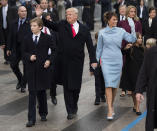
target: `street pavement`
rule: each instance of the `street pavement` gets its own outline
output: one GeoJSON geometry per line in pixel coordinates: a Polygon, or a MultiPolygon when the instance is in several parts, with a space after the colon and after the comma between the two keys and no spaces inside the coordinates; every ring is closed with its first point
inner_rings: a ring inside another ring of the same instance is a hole
{"type": "MultiPolygon", "coordinates": [[[[66,120],[67,115],[64,102],[63,91],[63,87],[58,85],[57,90],[57,94],[58,104],[55,106],[52,104],[49,96],[48,99],[48,112],[49,112],[47,117],[48,121],[46,122],[41,122],[37,111],[37,118],[36,125],[31,128],[26,128],[27,117],[28,95],[28,90],[26,93],[22,93],[18,90],[15,89],[17,81],[9,66],[10,65],[4,65],[3,54],[2,50],[0,50],[0,131],[130,131],[144,131],[145,123],[145,116],[140,118],[132,111],[133,103],[131,97],[127,96],[122,98],[118,95],[120,95],[120,89],[119,89],[116,97],[115,106],[114,105],[116,115],[114,121],[107,121],[106,119],[107,107],[106,103],[102,103],[98,106],[94,105],[95,96],[94,77],[89,75],[89,58],[88,53],[86,48],[85,51],[85,55],[86,53],[84,65],[83,80],[78,107],[78,112],[77,117],[73,120],[66,120]]],[[[93,43],[95,43],[94,36],[95,32],[99,30],[101,26],[100,22],[95,22],[95,31],[91,32],[93,40],[93,43]]],[[[146,109],[145,104],[145,100],[141,105],[141,112],[145,112],[146,109]]],[[[47,91],[47,96],[49,95],[49,91],[47,91]]],[[[22,68],[22,64],[20,64],[21,70],[22,68]]]]}

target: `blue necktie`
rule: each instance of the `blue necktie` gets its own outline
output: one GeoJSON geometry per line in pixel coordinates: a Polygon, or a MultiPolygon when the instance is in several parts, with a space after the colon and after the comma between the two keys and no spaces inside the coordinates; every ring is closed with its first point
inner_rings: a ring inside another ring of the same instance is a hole
{"type": "Polygon", "coordinates": [[[35,38],[34,42],[37,46],[38,42],[37,40],[38,36],[35,36],[35,38]]]}

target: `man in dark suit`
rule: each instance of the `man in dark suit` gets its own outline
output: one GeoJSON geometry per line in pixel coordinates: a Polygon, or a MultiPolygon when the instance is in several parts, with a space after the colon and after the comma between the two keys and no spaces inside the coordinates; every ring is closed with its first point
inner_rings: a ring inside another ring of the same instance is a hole
{"type": "Polygon", "coordinates": [[[59,17],[57,9],[55,8],[55,4],[53,0],[49,0],[49,1],[48,5],[49,3],[48,12],[49,12],[51,17],[54,22],[55,22],[59,21],[59,17]]]}
{"type": "Polygon", "coordinates": [[[17,89],[21,88],[21,92],[25,92],[26,83],[25,70],[22,72],[24,72],[23,76],[22,73],[20,71],[19,66],[19,62],[22,60],[21,49],[23,39],[25,36],[27,34],[31,32],[30,28],[29,21],[27,18],[27,11],[25,7],[24,6],[20,6],[18,10],[18,12],[19,18],[17,20],[13,21],[10,27],[9,38],[7,46],[7,55],[10,56],[10,65],[12,70],[15,74],[18,80],[18,85],[17,83],[16,89],[17,89]]]}
{"type": "Polygon", "coordinates": [[[127,5],[127,1],[125,0],[117,0],[117,2],[113,5],[115,6],[113,6],[117,15],[119,15],[119,7],[123,5],[127,5]]]}
{"type": "MultiPolygon", "coordinates": [[[[96,68],[97,65],[95,55],[94,49],[90,33],[86,26],[85,26],[78,21],[77,22],[78,16],[78,10],[75,8],[70,8],[66,10],[66,20],[61,21],[58,23],[50,22],[43,18],[43,21],[46,26],[58,32],[59,36],[58,50],[58,54],[57,59],[61,61],[60,62],[59,64],[60,68],[58,74],[62,75],[61,79],[64,89],[64,95],[65,103],[67,111],[68,114],[67,119],[73,119],[76,115],[78,109],[78,105],[77,105],[81,88],[84,59],[84,51],[85,43],[86,43],[89,54],[90,60],[90,62],[93,68],[96,68]]],[[[36,12],[37,16],[41,16],[43,12],[42,13],[42,9],[38,8],[37,7],[36,12]]]]}
{"type": "Polygon", "coordinates": [[[9,28],[9,26],[12,20],[16,18],[17,18],[17,12],[16,8],[13,8],[8,5],[8,0],[1,0],[2,7],[0,9],[0,24],[2,27],[2,37],[4,38],[3,41],[4,39],[3,44],[4,52],[4,57],[5,61],[4,64],[8,64],[9,59],[8,58],[6,54],[6,48],[4,48],[6,46],[7,42],[8,39],[7,39],[9,28]]]}
{"type": "Polygon", "coordinates": [[[145,19],[142,24],[142,34],[144,37],[144,45],[146,45],[146,40],[150,38],[157,38],[157,37],[155,37],[156,32],[155,34],[157,28],[156,25],[157,25],[156,22],[155,18],[156,16],[156,9],[153,7],[152,6],[149,10],[149,18],[145,19]]]}

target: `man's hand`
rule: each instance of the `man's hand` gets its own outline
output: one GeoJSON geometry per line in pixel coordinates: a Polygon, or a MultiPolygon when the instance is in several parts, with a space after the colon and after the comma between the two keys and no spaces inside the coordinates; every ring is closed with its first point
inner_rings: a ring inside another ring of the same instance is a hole
{"type": "Polygon", "coordinates": [[[11,55],[11,51],[9,50],[7,50],[6,54],[7,52],[7,56],[10,56],[11,55]]]}
{"type": "Polygon", "coordinates": [[[97,66],[97,63],[92,63],[91,65],[94,70],[97,66]]]}
{"type": "Polygon", "coordinates": [[[35,10],[36,14],[37,17],[41,17],[43,13],[43,9],[41,9],[40,5],[36,5],[36,6],[35,10]]]}
{"type": "Polygon", "coordinates": [[[132,44],[127,44],[124,49],[128,49],[132,47],[132,44]]]}
{"type": "Polygon", "coordinates": [[[32,55],[30,58],[30,59],[32,62],[36,60],[36,55],[32,55]]]}
{"type": "Polygon", "coordinates": [[[144,99],[144,96],[142,94],[138,93],[136,95],[136,100],[141,103],[144,99]]]}
{"type": "Polygon", "coordinates": [[[50,65],[50,61],[48,60],[47,59],[44,65],[44,68],[48,68],[50,65]]]}
{"type": "Polygon", "coordinates": [[[3,49],[5,48],[5,44],[1,45],[0,44],[0,48],[3,49]]]}

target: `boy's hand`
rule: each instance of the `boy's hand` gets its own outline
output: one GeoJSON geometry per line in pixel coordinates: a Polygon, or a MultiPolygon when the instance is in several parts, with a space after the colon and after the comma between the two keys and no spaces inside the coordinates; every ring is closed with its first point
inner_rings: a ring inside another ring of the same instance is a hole
{"type": "Polygon", "coordinates": [[[48,68],[50,65],[50,61],[48,60],[47,59],[44,65],[44,68],[48,68]]]}
{"type": "Polygon", "coordinates": [[[36,60],[36,55],[32,55],[30,58],[30,59],[32,62],[36,60]]]}
{"type": "Polygon", "coordinates": [[[93,76],[95,74],[92,72],[90,72],[90,76],[93,76]]]}

